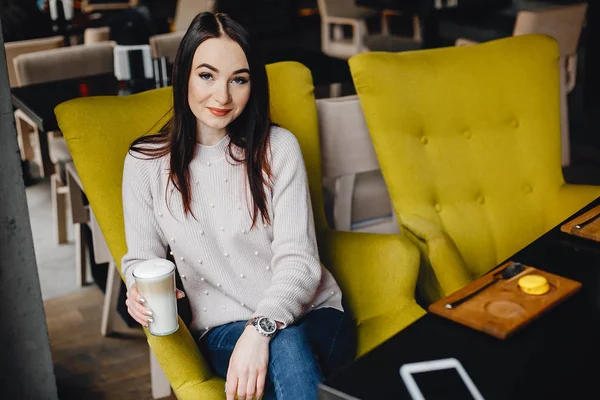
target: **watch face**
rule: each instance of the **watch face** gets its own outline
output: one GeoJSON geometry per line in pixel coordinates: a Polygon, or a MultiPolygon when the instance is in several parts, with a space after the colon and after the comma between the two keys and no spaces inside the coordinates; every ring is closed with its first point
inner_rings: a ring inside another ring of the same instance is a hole
{"type": "Polygon", "coordinates": [[[275,332],[277,328],[276,323],[273,319],[269,318],[261,318],[258,320],[258,324],[261,329],[267,333],[273,333],[275,332]]]}

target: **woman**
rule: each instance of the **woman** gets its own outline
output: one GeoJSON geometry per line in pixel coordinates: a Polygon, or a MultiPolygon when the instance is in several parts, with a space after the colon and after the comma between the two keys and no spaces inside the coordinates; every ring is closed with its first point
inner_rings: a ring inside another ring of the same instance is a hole
{"type": "Polygon", "coordinates": [[[348,313],[343,312],[341,292],[333,277],[319,262],[306,172],[298,142],[290,132],[270,124],[267,73],[245,29],[225,14],[202,13],[196,17],[183,38],[176,57],[173,74],[174,117],[161,134],[136,139],[124,163],[123,199],[128,252],[121,261],[127,282],[129,314],[145,327],[152,323],[151,311],[146,308],[131,275],[137,262],[149,259],[166,257],[166,248],[170,247],[192,308],[191,330],[198,332],[200,347],[216,373],[226,379],[225,389],[228,399],[276,398],[281,399],[317,399],[317,383],[331,371],[353,359],[355,348],[353,324],[348,313]]]}

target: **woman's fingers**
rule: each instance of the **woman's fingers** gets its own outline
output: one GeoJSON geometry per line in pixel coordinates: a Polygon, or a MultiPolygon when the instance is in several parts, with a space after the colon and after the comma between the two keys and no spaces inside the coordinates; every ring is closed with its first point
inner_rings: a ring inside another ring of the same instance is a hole
{"type": "Polygon", "coordinates": [[[247,383],[248,379],[246,374],[246,376],[240,376],[238,377],[237,388],[237,400],[247,400],[246,393],[247,383]]]}
{"type": "Polygon", "coordinates": [[[136,302],[140,304],[144,304],[146,301],[144,297],[140,294],[137,288],[137,285],[133,284],[131,287],[127,292],[127,297],[136,302]]]}
{"type": "Polygon", "coordinates": [[[176,298],[179,299],[184,298],[186,296],[184,292],[178,289],[176,289],[176,298]]]}
{"type": "MultiPolygon", "coordinates": [[[[225,388],[227,400],[248,400],[253,399],[247,393],[247,389],[249,386],[248,372],[242,370],[234,372],[235,368],[231,368],[231,364],[226,379],[226,388],[225,388]]],[[[254,375],[254,383],[251,385],[254,387],[256,383],[256,375],[254,375]]],[[[254,392],[254,388],[252,391],[254,392]]]]}
{"type": "Polygon", "coordinates": [[[255,399],[257,380],[257,371],[250,371],[248,375],[245,396],[246,396],[246,400],[253,400],[255,399]]]}
{"type": "Polygon", "coordinates": [[[258,373],[256,381],[256,397],[257,399],[261,399],[264,394],[265,385],[266,379],[266,370],[267,372],[266,366],[265,368],[258,371],[258,373]]]}
{"type": "Polygon", "coordinates": [[[132,302],[128,299],[126,302],[128,312],[137,322],[146,327],[148,327],[148,324],[153,322],[153,317],[144,312],[137,309],[134,302],[132,302]]]}
{"type": "Polygon", "coordinates": [[[235,400],[236,393],[237,389],[237,378],[231,371],[231,367],[228,371],[226,379],[225,387],[226,399],[229,400],[235,400]]]}
{"type": "Polygon", "coordinates": [[[148,308],[144,306],[145,300],[141,295],[137,289],[136,285],[133,285],[127,292],[127,296],[126,303],[128,312],[137,322],[146,327],[153,322],[152,314],[153,315],[152,311],[148,308]]]}

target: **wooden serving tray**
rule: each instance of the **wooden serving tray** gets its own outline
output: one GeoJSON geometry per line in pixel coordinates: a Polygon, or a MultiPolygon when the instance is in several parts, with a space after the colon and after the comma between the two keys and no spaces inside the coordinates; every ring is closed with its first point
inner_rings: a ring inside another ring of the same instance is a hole
{"type": "Polygon", "coordinates": [[[508,262],[476,280],[463,288],[429,306],[429,311],[436,314],[498,338],[504,339],[563,300],[578,291],[581,287],[581,283],[525,265],[524,271],[512,278],[507,280],[500,279],[494,284],[465,302],[451,309],[446,308],[446,304],[456,301],[473,292],[493,280],[495,276],[499,276],[502,270],[512,263],[508,262]],[[518,280],[522,277],[532,273],[546,277],[551,289],[545,295],[531,295],[523,292],[518,286],[518,280]]]}
{"type": "Polygon", "coordinates": [[[593,220],[591,220],[600,214],[600,206],[597,206],[592,209],[572,220],[562,225],[559,229],[563,232],[595,241],[600,242],[600,218],[593,220]],[[575,227],[581,224],[585,224],[584,226],[579,229],[575,227]],[[590,221],[589,224],[585,222],[590,221]]]}

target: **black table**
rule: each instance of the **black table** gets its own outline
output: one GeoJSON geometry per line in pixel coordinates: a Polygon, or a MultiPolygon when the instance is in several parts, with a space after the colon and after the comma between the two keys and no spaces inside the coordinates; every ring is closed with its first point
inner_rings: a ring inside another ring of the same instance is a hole
{"type": "Polygon", "coordinates": [[[13,106],[21,110],[36,123],[41,130],[45,132],[59,129],[54,114],[54,108],[62,102],[76,98],[88,96],[109,95],[115,95],[119,93],[120,85],[112,73],[92,76],[35,84],[11,89],[13,106]]]}
{"type": "MultiPolygon", "coordinates": [[[[509,259],[581,282],[583,286],[580,291],[505,340],[500,340],[438,316],[429,313],[325,382],[321,399],[411,399],[399,374],[402,364],[454,357],[460,361],[486,400],[503,399],[590,399],[600,397],[598,375],[600,356],[600,243],[582,239],[560,232],[559,225],[509,259]],[[352,396],[329,394],[330,389],[352,396]]],[[[576,215],[600,203],[598,199],[576,215]]],[[[445,399],[461,398],[448,392],[445,399]]]]}

